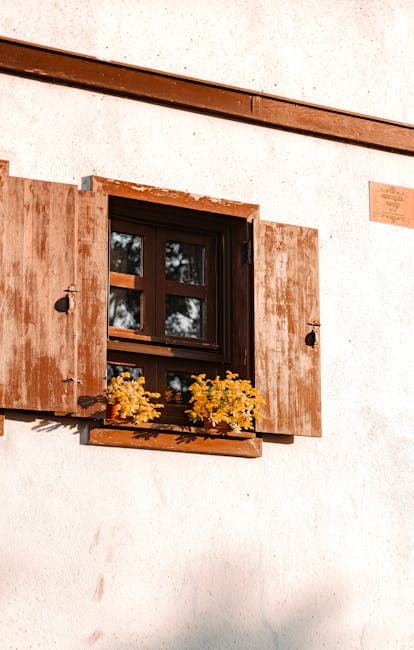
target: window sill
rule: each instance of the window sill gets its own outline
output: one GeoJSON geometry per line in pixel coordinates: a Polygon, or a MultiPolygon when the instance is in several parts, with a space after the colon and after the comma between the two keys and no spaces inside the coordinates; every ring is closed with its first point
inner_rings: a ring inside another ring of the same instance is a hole
{"type": "Polygon", "coordinates": [[[200,453],[256,458],[262,456],[262,438],[256,438],[254,432],[243,431],[239,434],[221,431],[197,427],[160,424],[132,425],[106,420],[103,427],[99,427],[95,424],[90,426],[88,444],[100,446],[109,446],[200,453]]]}

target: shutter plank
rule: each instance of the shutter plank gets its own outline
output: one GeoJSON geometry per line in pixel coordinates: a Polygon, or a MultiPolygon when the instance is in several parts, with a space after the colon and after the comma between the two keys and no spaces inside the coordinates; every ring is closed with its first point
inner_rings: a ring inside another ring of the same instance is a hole
{"type": "Polygon", "coordinates": [[[75,248],[76,227],[78,207],[77,196],[78,189],[74,186],[48,182],[50,189],[50,207],[48,211],[42,206],[46,213],[44,217],[48,240],[47,254],[48,274],[45,265],[43,268],[47,278],[48,296],[46,306],[45,323],[46,341],[44,351],[49,369],[49,408],[54,411],[71,413],[75,410],[76,400],[76,383],[67,380],[76,379],[76,342],[75,335],[76,329],[75,314],[69,314],[63,307],[67,307],[67,295],[65,291],[69,285],[75,282],[76,265],[75,248]]]}
{"type": "Polygon", "coordinates": [[[79,319],[78,335],[77,374],[81,382],[78,386],[78,400],[76,414],[80,416],[99,416],[105,412],[105,401],[103,396],[106,386],[107,309],[108,283],[108,236],[107,195],[102,192],[88,192],[80,191],[79,196],[80,209],[79,214],[77,258],[77,285],[80,293],[76,299],[79,303],[78,315],[79,319]]]}
{"type": "MultiPolygon", "coordinates": [[[[49,382],[51,375],[48,351],[45,347],[48,337],[47,325],[49,320],[46,315],[48,302],[48,285],[47,278],[50,270],[44,265],[48,263],[49,241],[47,237],[50,206],[49,183],[39,183],[35,185],[28,179],[10,179],[12,184],[16,185],[16,195],[23,200],[23,206],[22,265],[23,278],[17,281],[22,292],[24,311],[23,319],[19,319],[16,324],[19,329],[23,324],[24,349],[21,359],[26,380],[20,384],[22,392],[20,404],[27,404],[34,409],[38,409],[47,395],[50,387],[49,382]],[[36,386],[36,392],[31,389],[36,386]]],[[[19,206],[15,214],[22,210],[19,206]]]]}
{"type": "Polygon", "coordinates": [[[306,345],[305,338],[312,328],[306,323],[319,321],[318,232],[313,229],[266,222],[255,221],[254,228],[255,371],[255,384],[267,401],[262,410],[263,416],[257,425],[257,430],[263,433],[316,436],[321,436],[320,397],[320,359],[319,348],[306,345]]]}
{"type": "MultiPolygon", "coordinates": [[[[14,258],[18,258],[17,249],[13,249],[15,253],[14,257],[7,253],[10,237],[10,225],[7,216],[9,208],[9,167],[7,161],[0,161],[0,343],[1,349],[0,378],[0,406],[4,406],[4,395],[11,391],[15,391],[18,387],[15,374],[13,372],[9,377],[7,376],[10,371],[10,359],[13,355],[11,348],[13,343],[12,334],[14,335],[12,319],[14,313],[10,311],[9,306],[13,300],[13,296],[12,277],[11,269],[13,264],[14,258]],[[8,345],[1,345],[7,339],[8,345]]],[[[12,225],[17,230],[17,218],[12,225]]]]}
{"type": "Polygon", "coordinates": [[[25,390],[18,378],[21,371],[25,372],[24,365],[24,310],[22,286],[24,250],[24,221],[23,198],[23,180],[8,178],[6,182],[6,190],[3,195],[2,236],[3,247],[1,260],[2,266],[1,273],[3,282],[1,318],[2,326],[2,349],[0,371],[0,405],[6,408],[12,396],[18,402],[25,398],[21,390],[25,390]],[[13,219],[9,219],[9,214],[13,215],[13,219]]]}

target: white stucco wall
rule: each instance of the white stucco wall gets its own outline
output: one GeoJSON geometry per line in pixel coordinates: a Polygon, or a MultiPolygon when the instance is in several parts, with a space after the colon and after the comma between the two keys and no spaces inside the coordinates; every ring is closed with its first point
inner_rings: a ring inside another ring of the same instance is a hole
{"type": "Polygon", "coordinates": [[[414,54],[412,43],[414,16],[412,0],[207,0],[44,0],[40,5],[38,0],[2,0],[0,11],[0,34],[105,58],[263,91],[274,94],[408,122],[413,122],[414,54]]]}
{"type": "MultiPolygon", "coordinates": [[[[320,230],[323,414],[323,439],[298,439],[293,446],[265,443],[263,458],[255,460],[83,446],[74,427],[14,414],[7,419],[5,436],[0,441],[0,540],[0,649],[75,650],[92,647],[104,650],[194,650],[203,649],[284,650],[410,650],[414,645],[414,419],[413,415],[414,355],[412,342],[414,255],[414,231],[368,222],[368,180],[414,187],[414,159],[91,93],[0,75],[0,158],[11,160],[12,175],[78,183],[83,175],[95,174],[260,204],[262,218],[316,227],[320,230]]],[[[413,70],[403,46],[408,43],[413,10],[410,2],[317,2],[210,2],[207,9],[197,3],[55,2],[43,4],[2,1],[0,33],[103,56],[130,62],[271,91],[274,78],[281,84],[274,92],[398,119],[410,119],[414,86],[403,86],[413,70]],[[346,49],[346,66],[338,74],[338,58],[346,49]],[[338,27],[344,15],[342,39],[338,44],[338,27]],[[293,50],[294,69],[286,67],[293,50]],[[309,25],[318,25],[313,41],[309,25]],[[322,34],[331,35],[329,49],[322,34]],[[281,64],[273,69],[272,55],[281,64]]]]}

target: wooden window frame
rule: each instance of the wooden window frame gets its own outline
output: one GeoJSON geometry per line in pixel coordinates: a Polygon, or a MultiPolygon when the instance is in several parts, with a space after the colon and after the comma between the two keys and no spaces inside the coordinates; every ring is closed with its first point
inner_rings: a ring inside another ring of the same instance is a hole
{"type": "MultiPolygon", "coordinates": [[[[166,423],[135,426],[118,427],[111,426],[105,421],[104,426],[91,425],[89,435],[89,444],[171,450],[246,457],[259,457],[262,453],[262,440],[256,436],[254,432],[243,432],[238,435],[217,433],[213,430],[166,423]]],[[[113,199],[131,200],[135,203],[173,208],[209,217],[211,230],[215,229],[214,217],[219,221],[223,221],[223,217],[237,217],[245,229],[239,228],[240,249],[243,243],[242,239],[259,215],[259,206],[234,201],[218,200],[177,191],[173,191],[98,177],[90,177],[89,188],[94,192],[108,195],[108,221],[112,214],[110,204],[113,199]]],[[[108,359],[117,358],[120,365],[123,354],[150,354],[156,352],[160,358],[160,362],[175,358],[223,363],[229,360],[228,341],[233,338],[233,352],[244,358],[246,366],[251,363],[252,349],[248,353],[237,349],[238,344],[237,337],[230,337],[228,326],[224,326],[225,330],[222,334],[222,348],[218,349],[210,344],[206,352],[198,342],[186,341],[177,354],[176,341],[166,338],[164,346],[157,346],[155,342],[135,339],[125,337],[121,340],[113,336],[116,332],[109,330],[108,345],[108,359]]],[[[242,309],[235,300],[233,317],[239,323],[242,331],[241,340],[247,340],[251,331],[253,313],[247,320],[244,313],[237,313],[237,309],[242,309]]],[[[246,259],[237,261],[232,254],[229,272],[234,275],[241,271],[237,266],[250,261],[246,259]]],[[[168,217],[168,227],[174,229],[174,217],[168,217]]],[[[248,291],[252,295],[251,279],[248,291]]],[[[116,219],[120,217],[116,211],[116,219]]]]}

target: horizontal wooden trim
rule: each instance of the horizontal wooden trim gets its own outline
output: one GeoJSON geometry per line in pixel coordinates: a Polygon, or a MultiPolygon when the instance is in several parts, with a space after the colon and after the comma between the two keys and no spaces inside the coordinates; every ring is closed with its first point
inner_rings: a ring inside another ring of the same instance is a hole
{"type": "Polygon", "coordinates": [[[135,354],[157,356],[172,358],[204,361],[214,363],[224,363],[224,355],[215,351],[203,350],[199,350],[191,348],[150,345],[143,343],[132,343],[127,341],[109,340],[107,346],[108,350],[116,351],[135,354]]]}
{"type": "Polygon", "coordinates": [[[143,278],[139,276],[125,273],[121,273],[110,271],[110,287],[130,289],[132,290],[141,291],[145,289],[145,284],[143,278]]]}
{"type": "Polygon", "coordinates": [[[183,433],[165,433],[152,430],[140,431],[128,429],[118,429],[90,428],[88,444],[92,445],[121,447],[160,450],[211,454],[215,455],[238,456],[248,458],[256,458],[262,456],[262,442],[260,438],[239,440],[235,439],[201,436],[183,433]]]}
{"type": "Polygon", "coordinates": [[[164,289],[166,294],[195,298],[202,300],[208,299],[208,287],[205,285],[199,285],[169,280],[165,280],[164,289]]]}
{"type": "Polygon", "coordinates": [[[152,186],[95,176],[86,178],[88,188],[93,191],[100,191],[109,195],[163,205],[189,209],[197,211],[242,218],[250,221],[259,216],[259,205],[217,198],[164,188],[160,188],[152,186]]]}
{"type": "Polygon", "coordinates": [[[274,128],[302,133],[409,155],[414,154],[414,126],[397,122],[298,101],[253,91],[118,63],[2,37],[0,41],[0,72],[84,89],[149,102],[274,128]]]}
{"type": "MultiPolygon", "coordinates": [[[[139,334],[139,330],[131,330],[109,326],[109,334],[111,337],[115,337],[127,339],[139,342],[143,342],[165,344],[173,346],[185,346],[189,349],[196,349],[201,351],[216,351],[220,348],[218,344],[206,342],[205,339],[196,339],[184,337],[177,337],[169,336],[161,337],[139,334]]],[[[196,358],[193,355],[192,358],[196,358]]]]}

